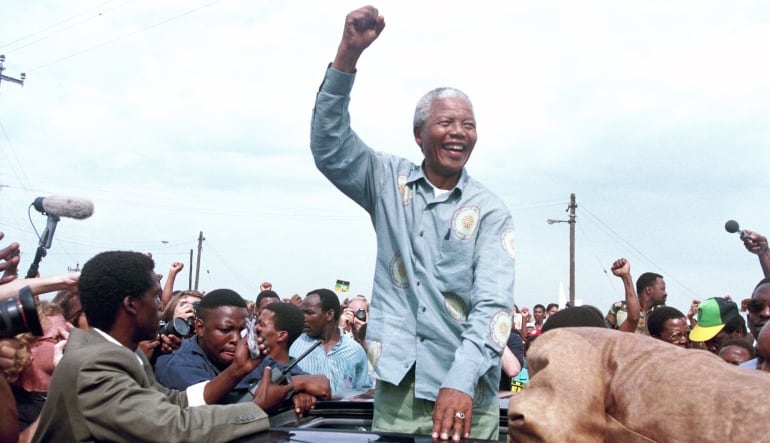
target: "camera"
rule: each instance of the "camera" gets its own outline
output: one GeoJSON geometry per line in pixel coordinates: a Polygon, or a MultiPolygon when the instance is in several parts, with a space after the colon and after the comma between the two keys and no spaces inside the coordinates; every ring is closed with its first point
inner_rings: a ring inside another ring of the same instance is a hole
{"type": "Polygon", "coordinates": [[[360,309],[356,311],[355,316],[358,319],[362,321],[365,321],[367,317],[367,314],[365,309],[360,309]]]}
{"type": "Polygon", "coordinates": [[[24,332],[30,332],[36,336],[42,336],[43,333],[37,310],[34,296],[28,286],[19,290],[19,296],[0,300],[0,338],[8,338],[24,332]]]}
{"type": "Polygon", "coordinates": [[[175,335],[181,338],[185,337],[189,334],[191,329],[187,321],[180,317],[175,317],[172,321],[168,322],[161,321],[159,327],[159,335],[175,335]]]}
{"type": "Polygon", "coordinates": [[[189,317],[186,322],[190,331],[194,330],[195,326],[195,318],[199,316],[198,307],[199,309],[200,301],[196,301],[191,303],[191,305],[193,308],[194,312],[194,316],[189,317]]]}

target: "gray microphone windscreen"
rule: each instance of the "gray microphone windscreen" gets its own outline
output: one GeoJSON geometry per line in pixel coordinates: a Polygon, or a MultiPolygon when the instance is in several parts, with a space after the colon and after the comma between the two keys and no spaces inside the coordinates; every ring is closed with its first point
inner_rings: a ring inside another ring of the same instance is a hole
{"type": "Polygon", "coordinates": [[[47,197],[38,197],[33,204],[37,210],[49,215],[79,219],[85,219],[92,215],[94,210],[93,203],[89,200],[71,197],[59,196],[49,196],[47,197]]]}

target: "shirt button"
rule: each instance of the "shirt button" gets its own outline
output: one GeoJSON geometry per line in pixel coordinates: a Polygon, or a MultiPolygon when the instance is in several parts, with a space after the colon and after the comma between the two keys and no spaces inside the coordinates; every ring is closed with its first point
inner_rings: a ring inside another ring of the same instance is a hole
{"type": "Polygon", "coordinates": [[[420,286],[421,282],[420,284],[420,281],[417,281],[416,285],[419,286],[420,286]]]}
{"type": "Polygon", "coordinates": [[[425,306],[421,306],[421,308],[420,306],[421,312],[425,312],[426,311],[426,307],[425,306]]]}
{"type": "Polygon", "coordinates": [[[423,237],[424,231],[420,231],[419,234],[420,237],[423,237]]]}

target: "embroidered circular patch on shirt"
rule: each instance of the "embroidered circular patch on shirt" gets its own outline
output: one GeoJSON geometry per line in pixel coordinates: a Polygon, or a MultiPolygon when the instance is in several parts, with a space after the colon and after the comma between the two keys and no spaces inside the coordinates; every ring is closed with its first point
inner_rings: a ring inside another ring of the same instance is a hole
{"type": "Polygon", "coordinates": [[[464,323],[467,319],[467,308],[465,303],[459,295],[451,292],[443,293],[445,308],[449,316],[460,323],[464,323]]]}
{"type": "Polygon", "coordinates": [[[397,254],[390,260],[390,271],[392,282],[398,287],[404,289],[410,286],[409,284],[407,276],[403,259],[401,254],[397,254]]]}
{"type": "Polygon", "coordinates": [[[456,237],[462,240],[466,240],[472,237],[475,232],[479,222],[480,214],[480,207],[472,206],[470,207],[461,207],[454,212],[451,222],[451,227],[456,237]]]}
{"type": "Polygon", "coordinates": [[[401,197],[403,205],[406,206],[408,205],[412,195],[412,191],[410,187],[406,185],[407,181],[407,175],[400,174],[402,175],[398,175],[397,182],[399,194],[401,197]]]}
{"type": "Polygon", "coordinates": [[[500,350],[506,345],[511,332],[511,316],[509,312],[501,311],[494,315],[490,323],[490,340],[497,345],[500,350]]]}
{"type": "Polygon", "coordinates": [[[515,261],[514,244],[515,244],[514,231],[512,228],[507,228],[502,231],[500,236],[502,247],[509,257],[515,261]]]}
{"type": "Polygon", "coordinates": [[[367,348],[367,356],[370,367],[376,367],[377,364],[382,354],[382,342],[375,340],[373,340],[368,343],[367,348]]]}

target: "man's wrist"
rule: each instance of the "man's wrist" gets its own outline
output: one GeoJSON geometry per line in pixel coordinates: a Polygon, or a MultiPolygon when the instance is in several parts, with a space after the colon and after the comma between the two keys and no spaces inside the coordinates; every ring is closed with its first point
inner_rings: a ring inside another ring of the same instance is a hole
{"type": "Polygon", "coordinates": [[[234,381],[238,382],[250,372],[246,369],[248,368],[234,362],[223,371],[222,374],[227,374],[227,377],[234,381]]]}

